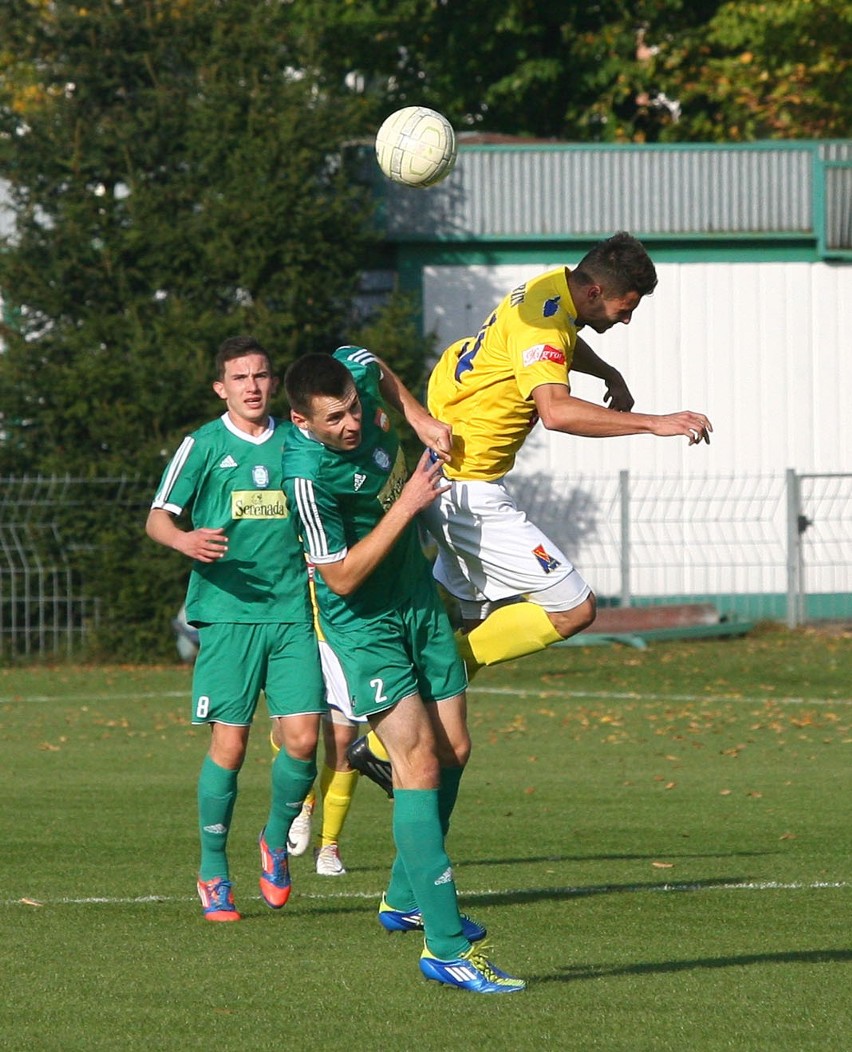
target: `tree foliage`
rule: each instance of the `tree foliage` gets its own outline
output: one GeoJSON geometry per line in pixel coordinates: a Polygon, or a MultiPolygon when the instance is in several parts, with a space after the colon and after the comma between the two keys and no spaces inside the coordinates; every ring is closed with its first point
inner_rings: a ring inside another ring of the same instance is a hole
{"type": "Polygon", "coordinates": [[[771,2],[723,3],[703,30],[660,50],[653,71],[681,101],[683,113],[681,124],[670,127],[663,138],[715,141],[773,138],[828,138],[852,135],[852,5],[836,0],[775,0],[771,2]]]}
{"type": "Polygon", "coordinates": [[[771,2],[723,3],[715,0],[598,0],[593,4],[572,0],[544,4],[535,0],[466,0],[465,5],[434,0],[305,0],[297,6],[311,27],[311,37],[326,84],[360,83],[368,112],[384,115],[400,104],[423,103],[443,109],[460,129],[578,141],[677,141],[849,135],[852,127],[849,66],[852,9],[846,0],[775,0],[771,2]]]}
{"type": "Polygon", "coordinates": [[[16,325],[5,328],[6,353],[0,357],[4,442],[0,458],[9,470],[73,471],[124,469],[131,449],[136,468],[151,470],[180,429],[209,415],[212,353],[225,335],[251,330],[276,354],[282,367],[299,351],[327,347],[343,336],[367,238],[368,200],[339,164],[339,145],[352,128],[351,98],[319,93],[300,68],[286,7],[235,0],[156,0],[132,5],[103,0],[85,7],[64,0],[42,5],[10,0],[0,15],[0,36],[7,50],[0,88],[0,172],[10,182],[19,233],[0,258],[0,286],[16,325]]]}

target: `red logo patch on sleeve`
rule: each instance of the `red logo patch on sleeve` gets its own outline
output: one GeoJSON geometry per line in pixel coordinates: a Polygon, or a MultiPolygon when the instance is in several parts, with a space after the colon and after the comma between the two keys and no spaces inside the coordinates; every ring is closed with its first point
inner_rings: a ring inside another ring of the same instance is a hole
{"type": "Polygon", "coordinates": [[[563,351],[557,348],[548,345],[544,347],[542,355],[542,360],[550,361],[560,365],[564,365],[566,361],[565,355],[563,351]]]}
{"type": "Polygon", "coordinates": [[[565,365],[566,361],[565,352],[558,348],[548,345],[537,345],[524,351],[523,356],[523,366],[529,366],[541,361],[551,362],[560,365],[565,365]]]}

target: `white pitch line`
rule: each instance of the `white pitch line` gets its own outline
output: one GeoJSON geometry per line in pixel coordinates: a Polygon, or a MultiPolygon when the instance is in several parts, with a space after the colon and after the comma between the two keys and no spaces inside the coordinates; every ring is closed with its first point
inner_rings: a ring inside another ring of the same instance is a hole
{"type": "Polygon", "coordinates": [[[44,703],[52,703],[56,704],[81,702],[88,704],[101,703],[116,700],[120,701],[129,700],[152,700],[168,698],[183,698],[190,699],[191,692],[189,688],[183,691],[164,691],[140,693],[120,693],[50,696],[52,695],[36,695],[0,697],[0,705],[13,704],[44,703]]]}
{"type": "MultiPolygon", "coordinates": [[[[604,885],[525,888],[492,888],[460,893],[461,903],[492,897],[560,895],[566,897],[578,897],[617,893],[688,893],[730,891],[840,890],[851,887],[850,882],[803,882],[754,881],[729,883],[666,883],[658,885],[604,885]]],[[[195,896],[151,896],[132,897],[85,897],[81,898],[33,899],[28,898],[0,900],[0,906],[27,906],[34,908],[49,906],[84,905],[129,905],[157,903],[178,903],[195,901],[195,896]]],[[[298,899],[327,901],[338,900],[378,900],[383,892],[373,891],[321,893],[298,893],[298,899]]],[[[249,898],[260,902],[260,895],[249,898]]]]}
{"type": "Polygon", "coordinates": [[[686,702],[762,704],[768,702],[785,705],[852,705],[852,698],[816,698],[763,696],[759,697],[720,695],[686,694],[669,694],[626,692],[536,690],[473,686],[468,688],[468,694],[489,694],[498,696],[535,697],[543,700],[563,698],[620,701],[659,701],[686,702]]]}

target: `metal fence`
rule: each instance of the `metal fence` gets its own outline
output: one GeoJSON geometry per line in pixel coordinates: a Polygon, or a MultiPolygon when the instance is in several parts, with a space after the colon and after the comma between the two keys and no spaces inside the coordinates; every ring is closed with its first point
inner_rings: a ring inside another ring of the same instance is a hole
{"type": "MultiPolygon", "coordinates": [[[[576,563],[603,603],[625,605],[712,600],[723,615],[784,621],[791,627],[819,619],[852,620],[852,474],[800,474],[790,469],[785,474],[726,477],[660,477],[620,474],[606,477],[519,475],[510,481],[518,501],[576,563]]],[[[86,527],[132,508],[143,508],[156,483],[136,478],[81,479],[63,478],[0,478],[0,659],[77,652],[99,620],[106,597],[99,595],[97,580],[84,580],[80,558],[97,532],[86,527]]]]}
{"type": "Polygon", "coordinates": [[[793,626],[812,620],[816,597],[822,597],[822,617],[852,621],[852,475],[836,473],[818,474],[799,474],[789,470],[787,474],[788,512],[788,548],[792,556],[788,570],[788,625],[793,626]]]}
{"type": "Polygon", "coordinates": [[[129,507],[138,507],[145,491],[150,495],[152,485],[131,477],[88,479],[65,477],[0,477],[0,660],[45,655],[70,655],[81,649],[88,633],[99,624],[103,599],[98,593],[96,580],[84,581],[80,557],[97,546],[97,524],[129,507]]]}
{"type": "Polygon", "coordinates": [[[603,602],[621,606],[688,601],[713,601],[722,615],[785,621],[791,627],[822,618],[852,620],[852,474],[801,474],[789,469],[784,475],[669,477],[633,475],[626,471],[607,477],[528,475],[512,479],[513,492],[532,517],[570,556],[603,602]]]}

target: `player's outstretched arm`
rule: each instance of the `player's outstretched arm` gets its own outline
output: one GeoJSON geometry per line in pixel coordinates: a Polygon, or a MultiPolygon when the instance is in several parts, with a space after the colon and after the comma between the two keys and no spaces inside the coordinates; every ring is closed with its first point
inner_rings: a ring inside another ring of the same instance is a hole
{"type": "Polygon", "coordinates": [[[206,563],[214,562],[226,554],[228,545],[227,539],[222,528],[200,528],[189,531],[183,530],[177,526],[171,513],[161,508],[152,508],[146,522],[146,532],[151,539],[167,547],[177,550],[191,559],[206,563]]]}
{"type": "Polygon", "coordinates": [[[450,488],[444,483],[440,463],[434,461],[426,451],[395,502],[379,521],[372,531],[350,548],[343,559],[333,563],[318,563],[314,569],[319,572],[330,589],[337,594],[344,596],[353,594],[386,556],[407,525],[441,493],[450,488]]]}
{"type": "Polygon", "coordinates": [[[433,450],[443,462],[449,460],[452,443],[451,427],[431,416],[407,388],[402,381],[385,362],[377,357],[376,359],[382,372],[380,387],[383,398],[401,413],[424,446],[433,450]]]}
{"type": "Polygon", "coordinates": [[[533,393],[539,417],[547,429],[585,437],[613,437],[644,434],[651,434],[663,437],[684,435],[691,445],[704,441],[709,444],[712,425],[704,414],[688,411],[662,415],[620,412],[594,404],[570,395],[568,388],[560,384],[545,384],[536,388],[533,393]]]}
{"type": "Polygon", "coordinates": [[[605,386],[604,401],[608,403],[610,409],[625,412],[632,410],[635,401],[621,373],[598,356],[581,337],[577,337],[572,359],[571,369],[603,380],[605,386]]]}

